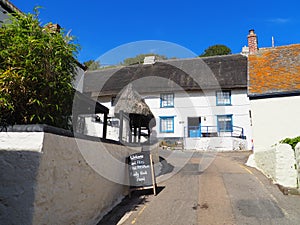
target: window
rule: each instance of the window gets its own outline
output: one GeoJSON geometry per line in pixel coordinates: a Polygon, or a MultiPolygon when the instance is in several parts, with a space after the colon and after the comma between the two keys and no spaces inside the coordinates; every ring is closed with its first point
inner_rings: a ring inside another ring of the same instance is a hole
{"type": "Polygon", "coordinates": [[[171,117],[160,117],[160,132],[163,133],[174,133],[174,118],[173,116],[171,117]]]}
{"type": "Polygon", "coordinates": [[[218,132],[232,132],[233,130],[232,119],[232,115],[218,115],[217,118],[217,122],[218,132]]]}
{"type": "Polygon", "coordinates": [[[231,105],[231,92],[230,90],[227,90],[223,91],[217,91],[216,94],[216,104],[219,105],[231,105]]]}
{"type": "Polygon", "coordinates": [[[119,119],[115,118],[110,118],[109,120],[108,118],[107,124],[108,122],[108,126],[115,127],[119,127],[119,119]]]}
{"type": "Polygon", "coordinates": [[[164,94],[161,94],[160,99],[161,97],[161,102],[160,106],[161,108],[174,107],[174,94],[172,93],[168,93],[164,94]]]}

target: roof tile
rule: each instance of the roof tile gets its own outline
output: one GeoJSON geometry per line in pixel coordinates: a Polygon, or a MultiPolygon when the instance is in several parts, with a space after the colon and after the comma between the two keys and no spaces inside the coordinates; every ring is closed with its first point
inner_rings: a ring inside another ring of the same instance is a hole
{"type": "Polygon", "coordinates": [[[249,81],[248,90],[249,96],[279,93],[291,92],[300,91],[300,44],[295,44],[293,45],[276,47],[274,48],[267,48],[261,49],[255,54],[249,55],[248,62],[248,67],[249,81]]]}

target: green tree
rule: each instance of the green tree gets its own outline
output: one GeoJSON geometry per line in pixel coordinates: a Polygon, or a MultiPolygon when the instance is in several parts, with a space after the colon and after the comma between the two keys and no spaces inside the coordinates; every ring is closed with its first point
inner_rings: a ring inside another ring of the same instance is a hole
{"type": "Polygon", "coordinates": [[[167,57],[163,55],[148,53],[150,54],[142,54],[136,55],[136,56],[132,58],[128,58],[124,59],[122,63],[120,64],[124,65],[128,66],[126,65],[142,64],[144,62],[144,58],[147,56],[154,56],[157,58],[155,59],[163,60],[167,59],[167,57]]]}
{"type": "Polygon", "coordinates": [[[93,60],[89,60],[83,63],[88,69],[89,70],[96,70],[100,69],[100,62],[98,61],[93,60]]]}
{"type": "Polygon", "coordinates": [[[231,54],[231,49],[224,45],[218,44],[216,45],[214,45],[207,48],[199,57],[215,56],[218,55],[226,55],[231,54]]]}
{"type": "Polygon", "coordinates": [[[66,36],[62,30],[58,32],[54,31],[49,26],[42,27],[39,22],[37,9],[35,9],[35,13],[22,15],[16,14],[11,17],[11,23],[2,24],[0,31],[0,122],[11,124],[26,124],[43,123],[64,128],[69,128],[70,116],[72,112],[72,106],[74,91],[72,84],[76,74],[76,69],[77,65],[76,56],[78,52],[78,45],[73,43],[73,37],[66,36]]]}

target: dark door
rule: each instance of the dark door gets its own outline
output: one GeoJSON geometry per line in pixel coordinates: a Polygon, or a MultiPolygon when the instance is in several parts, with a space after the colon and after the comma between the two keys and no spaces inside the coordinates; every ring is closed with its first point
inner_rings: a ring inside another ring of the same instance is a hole
{"type": "Polygon", "coordinates": [[[201,117],[188,117],[188,137],[200,137],[201,135],[201,117]]]}

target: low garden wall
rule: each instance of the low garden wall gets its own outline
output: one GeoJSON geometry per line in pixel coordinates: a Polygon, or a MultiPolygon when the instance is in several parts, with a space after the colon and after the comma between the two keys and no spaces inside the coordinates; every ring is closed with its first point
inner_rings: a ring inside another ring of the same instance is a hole
{"type": "Polygon", "coordinates": [[[98,141],[81,139],[42,132],[0,132],[0,224],[20,224],[24,225],[31,224],[72,224],[81,225],[95,224],[114,206],[119,203],[128,191],[128,177],[125,158],[135,151],[121,145],[110,143],[105,143],[98,141]]]}
{"type": "Polygon", "coordinates": [[[231,137],[202,137],[200,138],[185,138],[184,148],[187,150],[192,150],[211,151],[209,150],[218,151],[222,151],[243,150],[248,150],[247,145],[247,141],[243,139],[231,137]]]}
{"type": "Polygon", "coordinates": [[[297,188],[297,171],[295,167],[296,162],[295,155],[294,151],[290,145],[286,144],[279,144],[270,148],[271,149],[255,151],[253,157],[254,157],[254,161],[256,165],[249,165],[254,166],[274,181],[274,183],[281,185],[285,187],[293,188],[297,188]]]}

